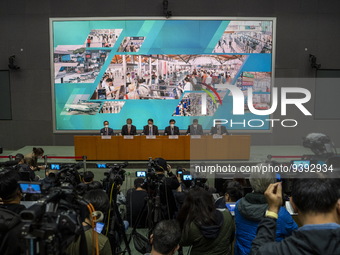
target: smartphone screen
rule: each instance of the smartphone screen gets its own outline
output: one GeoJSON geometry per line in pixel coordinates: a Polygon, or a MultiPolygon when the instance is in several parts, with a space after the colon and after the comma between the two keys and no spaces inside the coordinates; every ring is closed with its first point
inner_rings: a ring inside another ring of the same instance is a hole
{"type": "Polygon", "coordinates": [[[98,233],[101,233],[105,225],[105,224],[101,222],[97,222],[95,227],[95,231],[98,233]]]}

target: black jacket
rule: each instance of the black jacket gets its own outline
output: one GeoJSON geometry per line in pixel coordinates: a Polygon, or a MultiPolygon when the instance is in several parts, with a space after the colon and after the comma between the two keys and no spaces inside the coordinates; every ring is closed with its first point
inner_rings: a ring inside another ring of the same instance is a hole
{"type": "Polygon", "coordinates": [[[20,252],[24,252],[24,247],[21,247],[23,244],[19,239],[23,225],[21,221],[20,216],[14,212],[19,212],[18,208],[23,205],[17,205],[14,211],[13,208],[8,208],[11,210],[0,208],[0,255],[12,255],[23,254],[20,252]]]}
{"type": "Polygon", "coordinates": [[[191,135],[203,135],[203,130],[202,125],[198,124],[196,129],[193,125],[189,125],[186,133],[187,134],[191,133],[189,134],[191,135]]]}
{"type": "Polygon", "coordinates": [[[108,127],[106,132],[106,128],[102,128],[100,131],[100,135],[114,135],[114,133],[113,129],[109,128],[108,127]]]}
{"type": "MultiPolygon", "coordinates": [[[[165,134],[168,135],[172,135],[171,132],[171,127],[169,126],[167,126],[164,131],[164,136],[165,134]]],[[[176,126],[173,127],[174,131],[173,135],[180,135],[180,132],[178,127],[176,126]]]]}
{"type": "Polygon", "coordinates": [[[128,126],[126,125],[125,124],[122,128],[121,134],[124,135],[136,135],[137,133],[136,126],[132,125],[131,124],[130,134],[128,131],[128,126]]]}
{"type": "MultiPolygon", "coordinates": [[[[158,127],[155,125],[153,125],[152,128],[152,135],[159,135],[158,127]]],[[[144,126],[143,130],[143,134],[145,135],[149,135],[149,126],[147,125],[145,126],[144,126]]]]}
{"type": "Polygon", "coordinates": [[[317,254],[324,255],[333,255],[340,254],[340,225],[336,223],[316,225],[306,225],[293,232],[291,236],[286,238],[280,242],[275,242],[275,238],[276,220],[265,216],[258,226],[256,238],[253,240],[251,254],[256,255],[297,255],[317,254]]]}

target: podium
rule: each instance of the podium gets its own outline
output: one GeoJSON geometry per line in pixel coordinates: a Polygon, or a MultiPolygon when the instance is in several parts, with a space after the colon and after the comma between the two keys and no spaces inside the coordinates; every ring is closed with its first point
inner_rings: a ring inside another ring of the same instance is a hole
{"type": "Polygon", "coordinates": [[[141,136],[128,137],[120,136],[112,136],[111,139],[104,139],[100,136],[74,136],[75,156],[87,156],[87,160],[146,160],[150,157],[161,157],[167,160],[249,160],[250,154],[250,147],[251,137],[248,135],[233,135],[220,137],[208,136],[195,137],[185,136],[172,137],[166,136],[157,136],[153,137],[141,136]]]}

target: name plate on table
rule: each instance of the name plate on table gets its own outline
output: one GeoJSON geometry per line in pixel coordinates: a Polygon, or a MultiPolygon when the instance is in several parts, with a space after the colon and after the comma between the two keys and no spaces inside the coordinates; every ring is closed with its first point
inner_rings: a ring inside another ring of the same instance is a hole
{"type": "Polygon", "coordinates": [[[213,139],[221,139],[224,137],[222,135],[214,134],[213,137],[213,139]]]}
{"type": "Polygon", "coordinates": [[[148,135],[147,134],[146,139],[156,139],[156,135],[148,135]]]}
{"type": "Polygon", "coordinates": [[[101,139],[111,139],[111,136],[107,135],[103,135],[102,134],[101,139]]]}
{"type": "Polygon", "coordinates": [[[201,135],[191,135],[191,139],[201,139],[201,135]]]}
{"type": "Polygon", "coordinates": [[[132,135],[124,135],[124,137],[123,135],[124,139],[134,139],[134,136],[132,135]]]}
{"type": "Polygon", "coordinates": [[[178,135],[169,135],[168,138],[171,139],[178,139],[178,135]]]}

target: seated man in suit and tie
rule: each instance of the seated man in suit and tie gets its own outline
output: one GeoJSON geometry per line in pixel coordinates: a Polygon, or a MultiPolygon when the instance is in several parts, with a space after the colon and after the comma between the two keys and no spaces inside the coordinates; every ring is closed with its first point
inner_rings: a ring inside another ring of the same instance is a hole
{"type": "Polygon", "coordinates": [[[126,125],[123,125],[121,133],[123,135],[135,135],[137,134],[136,127],[137,126],[132,125],[132,119],[130,118],[129,117],[126,121],[126,125]]]}
{"type": "Polygon", "coordinates": [[[193,122],[193,124],[188,126],[188,128],[186,134],[195,135],[203,135],[203,130],[202,125],[198,124],[198,119],[194,119],[193,122]]]}
{"type": "Polygon", "coordinates": [[[170,119],[169,123],[170,125],[165,128],[164,135],[180,135],[179,128],[176,126],[175,125],[176,121],[174,119],[170,119]]]}
{"type": "Polygon", "coordinates": [[[143,130],[143,134],[146,135],[159,135],[158,128],[156,125],[153,125],[153,119],[148,119],[148,125],[144,126],[143,130]]]}
{"type": "Polygon", "coordinates": [[[229,135],[229,133],[224,125],[223,127],[220,122],[216,122],[215,125],[216,126],[211,127],[210,134],[215,135],[213,134],[222,135],[229,135]]]}
{"type": "Polygon", "coordinates": [[[105,135],[110,136],[114,135],[114,133],[113,128],[112,130],[109,126],[109,122],[108,121],[104,121],[104,129],[103,127],[100,131],[100,135],[105,135]]]}

